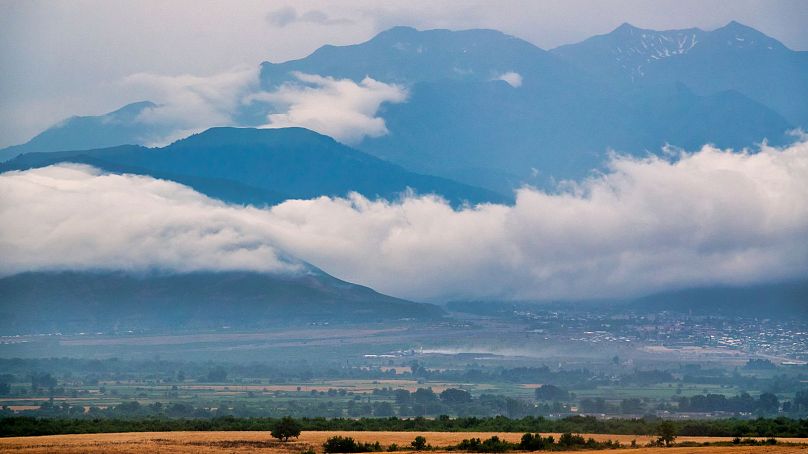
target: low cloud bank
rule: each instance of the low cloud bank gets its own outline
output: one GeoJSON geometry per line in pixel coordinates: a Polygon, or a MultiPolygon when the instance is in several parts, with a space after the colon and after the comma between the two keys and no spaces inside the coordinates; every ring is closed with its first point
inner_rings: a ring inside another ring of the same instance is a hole
{"type": "Polygon", "coordinates": [[[368,200],[360,196],[289,201],[268,209],[223,205],[177,184],[139,176],[102,174],[85,166],[60,166],[0,175],[0,253],[4,258],[0,270],[6,274],[32,269],[88,267],[121,268],[290,270],[283,253],[305,260],[341,278],[398,296],[424,300],[467,298],[566,299],[631,296],[658,291],[699,285],[760,283],[808,276],[808,143],[802,142],[782,150],[764,146],[758,153],[734,153],[709,147],[670,159],[613,157],[607,172],[578,183],[570,183],[557,195],[526,188],[519,191],[514,206],[488,204],[455,210],[443,200],[430,196],[409,196],[394,202],[368,200]]]}
{"type": "Polygon", "coordinates": [[[284,258],[265,234],[262,225],[267,220],[266,213],[252,208],[233,208],[208,198],[180,184],[143,176],[105,174],[89,166],[66,164],[21,172],[0,173],[0,257],[0,275],[32,270],[98,269],[187,271],[216,269],[247,270],[288,273],[303,270],[298,262],[284,258]]]}

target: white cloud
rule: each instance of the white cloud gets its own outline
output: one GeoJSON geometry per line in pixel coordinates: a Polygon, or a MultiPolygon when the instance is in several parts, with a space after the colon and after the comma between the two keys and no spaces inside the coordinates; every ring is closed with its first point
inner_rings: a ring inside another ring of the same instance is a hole
{"type": "Polygon", "coordinates": [[[277,27],[282,28],[295,23],[309,23],[321,25],[342,25],[353,24],[355,21],[345,18],[333,18],[323,11],[317,9],[306,11],[305,13],[299,14],[295,8],[291,6],[286,6],[270,12],[266,16],[269,23],[277,27]]]}
{"type": "Polygon", "coordinates": [[[267,214],[253,208],[232,208],[176,183],[142,176],[104,174],[90,167],[78,165],[59,165],[31,171],[0,173],[0,229],[0,273],[5,274],[28,270],[51,269],[111,269],[138,270],[159,269],[184,271],[218,269],[238,269],[286,272],[300,270],[298,265],[283,258],[263,232],[267,214]]]}
{"type": "Polygon", "coordinates": [[[514,205],[484,205],[456,210],[435,197],[409,197],[397,202],[371,201],[358,196],[347,199],[292,200],[268,209],[225,206],[175,184],[143,177],[102,175],[82,167],[60,167],[0,174],[0,249],[5,273],[44,267],[135,267],[243,269],[271,270],[280,268],[277,249],[311,263],[341,278],[366,285],[396,296],[431,300],[465,298],[568,299],[627,296],[683,287],[718,284],[749,284],[808,277],[808,143],[800,143],[783,150],[765,147],[758,153],[734,153],[709,147],[671,159],[614,157],[609,172],[574,185],[556,195],[522,188],[514,205]]]}
{"type": "Polygon", "coordinates": [[[351,201],[323,199],[286,203],[272,209],[274,215],[288,222],[285,235],[278,239],[286,250],[350,280],[362,282],[391,293],[416,298],[584,298],[623,296],[697,285],[721,284],[744,284],[808,275],[808,187],[803,183],[808,176],[808,145],[803,143],[781,152],[767,147],[758,154],[733,154],[708,147],[674,162],[653,158],[638,160],[615,158],[609,173],[572,186],[569,191],[555,195],[527,189],[519,191],[515,206],[487,205],[455,212],[441,201],[428,198],[410,199],[394,204],[356,199],[351,201]]]}
{"type": "MultiPolygon", "coordinates": [[[[149,73],[138,73],[126,77],[115,84],[117,89],[126,93],[131,100],[151,100],[157,106],[144,109],[136,120],[145,127],[138,143],[149,146],[162,146],[214,126],[245,126],[239,116],[251,102],[267,103],[259,107],[269,111],[264,127],[273,128],[300,126],[320,132],[348,144],[358,143],[366,136],[377,137],[387,133],[384,119],[376,115],[380,107],[385,102],[398,103],[406,100],[407,92],[402,86],[380,82],[368,77],[358,83],[348,79],[341,80],[309,74],[295,73],[296,81],[284,84],[272,92],[259,91],[259,66],[239,68],[207,76],[184,74],[174,76],[149,73]]],[[[38,115],[41,111],[31,111],[30,115],[38,115]]]]}
{"type": "Polygon", "coordinates": [[[367,77],[358,84],[347,78],[339,80],[312,74],[294,73],[297,81],[283,85],[273,92],[258,91],[259,71],[257,67],[237,69],[209,76],[183,75],[175,76],[141,73],[126,77],[121,83],[122,88],[137,93],[140,99],[147,99],[157,103],[157,107],[145,109],[138,118],[140,122],[150,125],[159,133],[154,137],[144,138],[144,144],[152,146],[163,145],[214,126],[235,126],[239,122],[237,118],[241,109],[251,102],[264,102],[272,113],[267,115],[267,128],[301,126],[328,135],[345,143],[354,144],[366,136],[377,137],[387,133],[384,119],[375,115],[384,102],[398,103],[406,100],[407,94],[405,88],[392,84],[386,84],[367,77]]]}
{"type": "Polygon", "coordinates": [[[521,75],[517,72],[509,71],[501,74],[493,79],[496,80],[500,80],[504,81],[513,87],[517,88],[521,86],[523,80],[521,75]]]}
{"type": "Polygon", "coordinates": [[[124,89],[138,92],[140,98],[150,100],[158,104],[156,107],[144,110],[138,118],[141,122],[157,126],[169,132],[164,136],[152,138],[150,145],[161,145],[213,126],[225,126],[234,124],[233,116],[237,111],[243,99],[258,88],[258,69],[254,68],[240,68],[208,76],[198,76],[188,74],[173,76],[144,73],[133,74],[123,79],[121,84],[124,89]]]}
{"type": "Polygon", "coordinates": [[[272,128],[296,126],[304,127],[332,137],[347,144],[353,144],[362,140],[365,136],[376,137],[387,134],[387,129],[383,118],[376,116],[379,108],[384,102],[397,103],[405,101],[408,94],[403,87],[393,84],[388,84],[366,77],[359,84],[349,79],[338,79],[303,73],[293,73],[299,82],[282,84],[276,91],[257,93],[247,98],[251,101],[263,101],[271,103],[283,112],[269,114],[267,127],[272,128]]]}

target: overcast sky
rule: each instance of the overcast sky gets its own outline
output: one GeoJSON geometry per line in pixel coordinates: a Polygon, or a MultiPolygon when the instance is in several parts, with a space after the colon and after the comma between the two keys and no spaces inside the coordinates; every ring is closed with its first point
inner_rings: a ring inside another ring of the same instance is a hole
{"type": "Polygon", "coordinates": [[[187,0],[159,1],[68,1],[2,0],[0,8],[0,147],[25,141],[38,132],[66,116],[104,113],[148,95],[120,82],[135,73],[209,75],[238,68],[253,67],[265,59],[276,62],[302,57],[324,44],[349,44],[367,40],[380,31],[395,25],[408,25],[420,28],[494,28],[522,38],[546,49],[609,31],[623,22],[654,29],[697,27],[711,30],[734,20],[750,25],[798,50],[808,50],[808,35],[805,31],[808,2],[800,0],[732,1],[686,0],[664,1],[469,1],[341,1],[243,1],[239,2],[187,0]]]}

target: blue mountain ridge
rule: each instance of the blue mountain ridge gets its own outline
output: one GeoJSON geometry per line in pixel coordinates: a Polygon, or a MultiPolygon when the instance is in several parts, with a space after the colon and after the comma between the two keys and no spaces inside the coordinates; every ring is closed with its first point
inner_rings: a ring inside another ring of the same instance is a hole
{"type": "MultiPolygon", "coordinates": [[[[305,58],[281,63],[261,63],[261,87],[270,91],[285,83],[300,83],[293,74],[301,72],[360,81],[366,77],[406,86],[410,94],[407,102],[382,106],[380,116],[385,119],[389,134],[357,143],[357,149],[416,172],[446,178],[505,194],[524,184],[550,188],[560,179],[581,178],[604,163],[609,149],[638,156],[658,152],[664,143],[693,149],[709,142],[721,147],[748,148],[764,140],[776,145],[792,141],[786,131],[807,124],[805,96],[808,77],[804,52],[796,52],[755,30],[734,22],[714,31],[691,29],[656,32],[624,24],[611,33],[547,51],[518,38],[493,30],[418,30],[408,27],[394,27],[361,44],[345,46],[324,46],[305,58]],[[517,72],[522,78],[521,86],[513,87],[498,77],[507,72],[517,72]]],[[[79,129],[72,120],[58,126],[58,133],[79,139],[70,148],[38,137],[26,146],[28,150],[45,151],[99,148],[90,139],[111,135],[107,114],[79,129]]],[[[261,124],[276,107],[255,101],[234,114],[245,125],[261,124]]],[[[103,145],[134,143],[150,133],[137,121],[129,132],[103,145]]],[[[0,157],[19,154],[20,150],[0,150],[0,157]]],[[[39,136],[55,136],[54,130],[39,136]]]]}
{"type": "Polygon", "coordinates": [[[122,146],[103,149],[24,154],[0,165],[0,172],[41,167],[64,162],[89,164],[110,172],[141,174],[178,181],[208,195],[232,203],[262,205],[272,205],[291,198],[306,199],[322,196],[344,196],[351,192],[357,192],[369,198],[396,199],[409,190],[422,194],[436,194],[455,204],[489,202],[503,203],[511,200],[503,195],[436,177],[414,173],[341,144],[326,136],[301,128],[261,129],[223,127],[210,129],[160,148],[148,148],[137,146],[122,146]]]}
{"type": "Polygon", "coordinates": [[[443,314],[441,309],[431,304],[417,303],[381,294],[369,288],[340,280],[309,266],[307,272],[292,274],[274,274],[239,271],[168,273],[153,271],[138,273],[103,270],[81,271],[49,271],[27,272],[0,278],[0,334],[15,334],[46,332],[81,332],[143,330],[153,331],[207,329],[229,326],[235,329],[304,324],[319,321],[342,323],[360,320],[371,322],[405,319],[439,319],[443,314]]]}
{"type": "Polygon", "coordinates": [[[808,52],[791,50],[778,41],[752,28],[734,21],[721,28],[711,31],[705,31],[695,28],[678,30],[658,31],[643,29],[626,24],[607,34],[595,36],[581,42],[558,47],[549,51],[591,75],[623,89],[629,85],[644,87],[681,82],[699,94],[711,94],[732,89],[778,112],[792,124],[805,127],[808,122],[808,52]]]}
{"type": "Polygon", "coordinates": [[[117,110],[98,116],[78,116],[69,118],[47,129],[24,144],[7,147],[0,150],[0,162],[4,161],[25,153],[102,148],[128,144],[141,144],[146,143],[163,133],[168,133],[167,126],[151,123],[145,123],[138,121],[138,116],[146,110],[158,106],[150,101],[143,101],[129,104],[117,110]]]}

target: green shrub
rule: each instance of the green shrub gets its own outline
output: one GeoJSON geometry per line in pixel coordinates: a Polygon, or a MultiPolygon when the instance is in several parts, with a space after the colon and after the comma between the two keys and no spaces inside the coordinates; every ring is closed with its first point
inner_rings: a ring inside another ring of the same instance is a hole
{"type": "Polygon", "coordinates": [[[417,451],[419,451],[423,450],[427,448],[427,445],[426,438],[422,436],[416,436],[414,440],[411,443],[412,448],[417,451]]]}
{"type": "Polygon", "coordinates": [[[585,439],[581,436],[567,432],[562,434],[559,438],[558,443],[561,446],[566,448],[573,447],[585,446],[587,443],[585,439]]]}
{"type": "Polygon", "coordinates": [[[272,436],[285,442],[290,438],[297,438],[301,432],[301,425],[294,419],[287,416],[278,421],[274,426],[271,432],[272,436]]]}
{"type": "Polygon", "coordinates": [[[325,453],[350,453],[373,452],[378,452],[382,451],[381,445],[378,441],[374,443],[365,443],[357,442],[351,437],[334,436],[326,440],[323,446],[325,453]]]}
{"type": "Polygon", "coordinates": [[[491,438],[484,440],[484,441],[478,438],[464,439],[454,448],[460,450],[472,452],[491,453],[499,453],[520,448],[521,445],[519,445],[502,440],[497,436],[492,436],[491,438]]]}
{"type": "Polygon", "coordinates": [[[551,436],[544,438],[539,434],[525,433],[522,437],[519,445],[519,449],[523,450],[532,451],[536,451],[545,449],[551,447],[554,443],[554,438],[551,436]]]}

